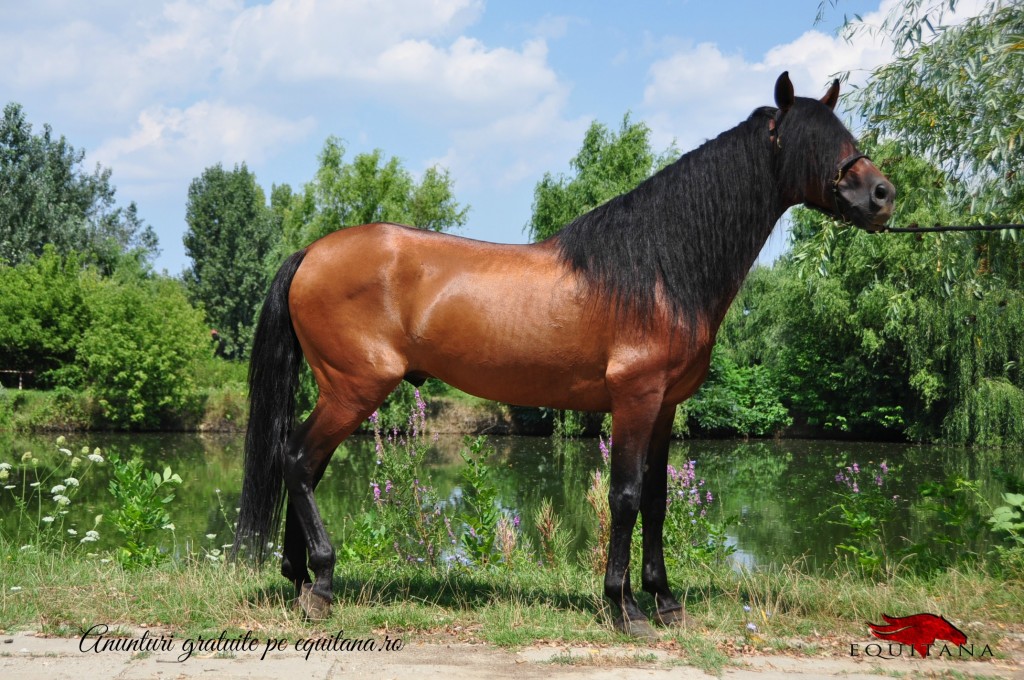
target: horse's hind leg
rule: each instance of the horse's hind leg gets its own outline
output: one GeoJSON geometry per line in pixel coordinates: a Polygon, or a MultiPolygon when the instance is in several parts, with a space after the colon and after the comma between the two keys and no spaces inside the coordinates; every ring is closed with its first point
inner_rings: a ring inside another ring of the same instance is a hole
{"type": "MultiPolygon", "coordinates": [[[[297,514],[289,499],[286,510],[284,537],[282,551],[281,572],[284,577],[293,582],[295,586],[297,596],[301,594],[304,585],[312,582],[308,569],[306,540],[297,514]]],[[[329,458],[325,457],[319,469],[314,477],[313,488],[315,489],[326,470],[329,458]]]]}
{"type": "Polygon", "coordinates": [[[656,605],[655,621],[663,625],[685,625],[687,621],[684,608],[673,595],[669,586],[664,558],[663,539],[663,530],[666,513],[667,489],[667,468],[668,452],[675,409],[671,407],[661,412],[655,424],[649,448],[642,490],[641,505],[643,540],[643,559],[642,586],[644,591],[654,596],[656,605]]]}
{"type": "Polygon", "coordinates": [[[285,553],[291,573],[286,575],[300,588],[299,603],[308,618],[315,619],[329,617],[333,593],[332,582],[335,563],[335,552],[325,528],[314,498],[314,489],[335,449],[369,414],[345,409],[321,401],[311,414],[292,435],[284,460],[284,477],[289,500],[289,507],[286,522],[285,553]],[[312,585],[308,583],[305,560],[299,557],[300,551],[308,552],[308,568],[312,570],[314,578],[312,585]],[[305,538],[304,547],[297,542],[305,538]]]}

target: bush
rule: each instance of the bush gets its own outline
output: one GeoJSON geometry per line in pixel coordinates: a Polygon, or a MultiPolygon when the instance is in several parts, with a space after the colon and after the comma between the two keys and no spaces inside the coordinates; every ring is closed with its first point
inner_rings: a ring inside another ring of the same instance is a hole
{"type": "Polygon", "coordinates": [[[792,421],[781,399],[781,393],[769,370],[763,365],[740,366],[726,353],[716,350],[713,355],[712,362],[707,381],[692,399],[685,403],[685,414],[704,432],[760,436],[771,435],[778,430],[789,425],[792,421]]]}
{"type": "Polygon", "coordinates": [[[93,320],[78,345],[78,362],[83,380],[96,399],[103,420],[109,425],[122,429],[139,429],[171,425],[180,414],[198,411],[198,401],[193,368],[197,361],[211,352],[207,329],[201,313],[189,305],[179,282],[168,279],[136,276],[127,281],[94,279],[91,283],[87,299],[93,320]]]}

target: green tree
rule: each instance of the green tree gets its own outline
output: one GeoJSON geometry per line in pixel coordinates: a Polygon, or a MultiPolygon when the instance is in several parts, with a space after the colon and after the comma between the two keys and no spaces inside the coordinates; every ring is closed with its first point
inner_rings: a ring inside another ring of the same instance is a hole
{"type": "Polygon", "coordinates": [[[352,162],[346,162],[344,146],[340,139],[332,136],[326,140],[319,158],[319,167],[314,178],[301,193],[293,193],[290,188],[275,187],[273,193],[276,200],[275,211],[281,216],[284,236],[272,262],[275,269],[282,257],[338,229],[373,222],[395,222],[437,231],[445,231],[464,224],[469,211],[455,200],[452,180],[447,170],[436,167],[428,168],[418,183],[397,157],[386,158],[381,150],[356,155],[352,162]]]}
{"type": "Polygon", "coordinates": [[[208,321],[218,333],[221,351],[227,358],[243,358],[248,355],[259,307],[269,284],[265,260],[279,237],[279,220],[273,210],[266,205],[265,197],[254,176],[244,164],[227,171],[219,164],[205,170],[189,187],[186,214],[187,229],[184,238],[185,249],[193,264],[183,275],[191,300],[204,308],[208,321]]]}
{"type": "Polygon", "coordinates": [[[44,246],[51,243],[59,255],[78,254],[83,264],[97,264],[104,273],[112,272],[121,256],[130,255],[142,261],[151,259],[157,252],[156,234],[140,220],[134,202],[123,208],[116,205],[115,190],[110,183],[111,170],[97,166],[91,173],[83,169],[84,152],[76,149],[62,136],[55,139],[50,127],[45,125],[41,134],[34,134],[21,106],[12,102],[4,108],[0,126],[0,263],[15,265],[33,256],[42,256],[44,246]]]}
{"type": "Polygon", "coordinates": [[[550,237],[574,219],[616,196],[629,191],[655,172],[677,158],[680,153],[673,144],[661,154],[655,154],[650,145],[650,129],[642,122],[633,123],[628,112],[624,117],[618,132],[613,132],[597,121],[592,122],[586,133],[580,150],[570,162],[573,176],[545,174],[535,188],[532,215],[526,229],[532,241],[540,241],[550,237]]]}

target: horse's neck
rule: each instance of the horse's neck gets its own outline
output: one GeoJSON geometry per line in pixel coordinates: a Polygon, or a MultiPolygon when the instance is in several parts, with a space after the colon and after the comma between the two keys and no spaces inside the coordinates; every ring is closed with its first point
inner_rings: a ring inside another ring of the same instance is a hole
{"type": "Polygon", "coordinates": [[[715,206],[717,214],[710,215],[709,224],[720,225],[724,231],[734,230],[737,235],[748,236],[733,244],[726,239],[718,239],[718,250],[707,253],[710,260],[707,266],[724,272],[723,280],[734,283],[722,291],[721,297],[716,301],[709,300],[705,315],[713,338],[733,301],[767,241],[788,206],[781,203],[773,194],[754,191],[751,195],[736,199],[749,206],[748,217],[730,214],[728,206],[715,206]],[[748,231],[743,232],[742,223],[738,226],[729,222],[746,222],[748,231]]]}

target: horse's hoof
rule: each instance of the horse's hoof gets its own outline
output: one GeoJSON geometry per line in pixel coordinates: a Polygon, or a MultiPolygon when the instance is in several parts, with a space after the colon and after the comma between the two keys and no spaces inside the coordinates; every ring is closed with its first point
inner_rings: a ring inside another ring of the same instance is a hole
{"type": "Polygon", "coordinates": [[[302,591],[297,599],[297,604],[302,610],[307,619],[313,621],[321,621],[330,617],[331,613],[331,600],[312,591],[313,584],[309,583],[305,583],[302,587],[302,591]]]}
{"type": "Polygon", "coordinates": [[[671,609],[655,611],[654,621],[658,624],[665,627],[676,627],[685,628],[690,626],[694,621],[687,615],[684,607],[680,606],[671,609]]]}
{"type": "Polygon", "coordinates": [[[656,631],[646,619],[627,619],[621,616],[614,620],[614,626],[616,630],[633,638],[649,641],[659,641],[660,637],[656,631]]]}

